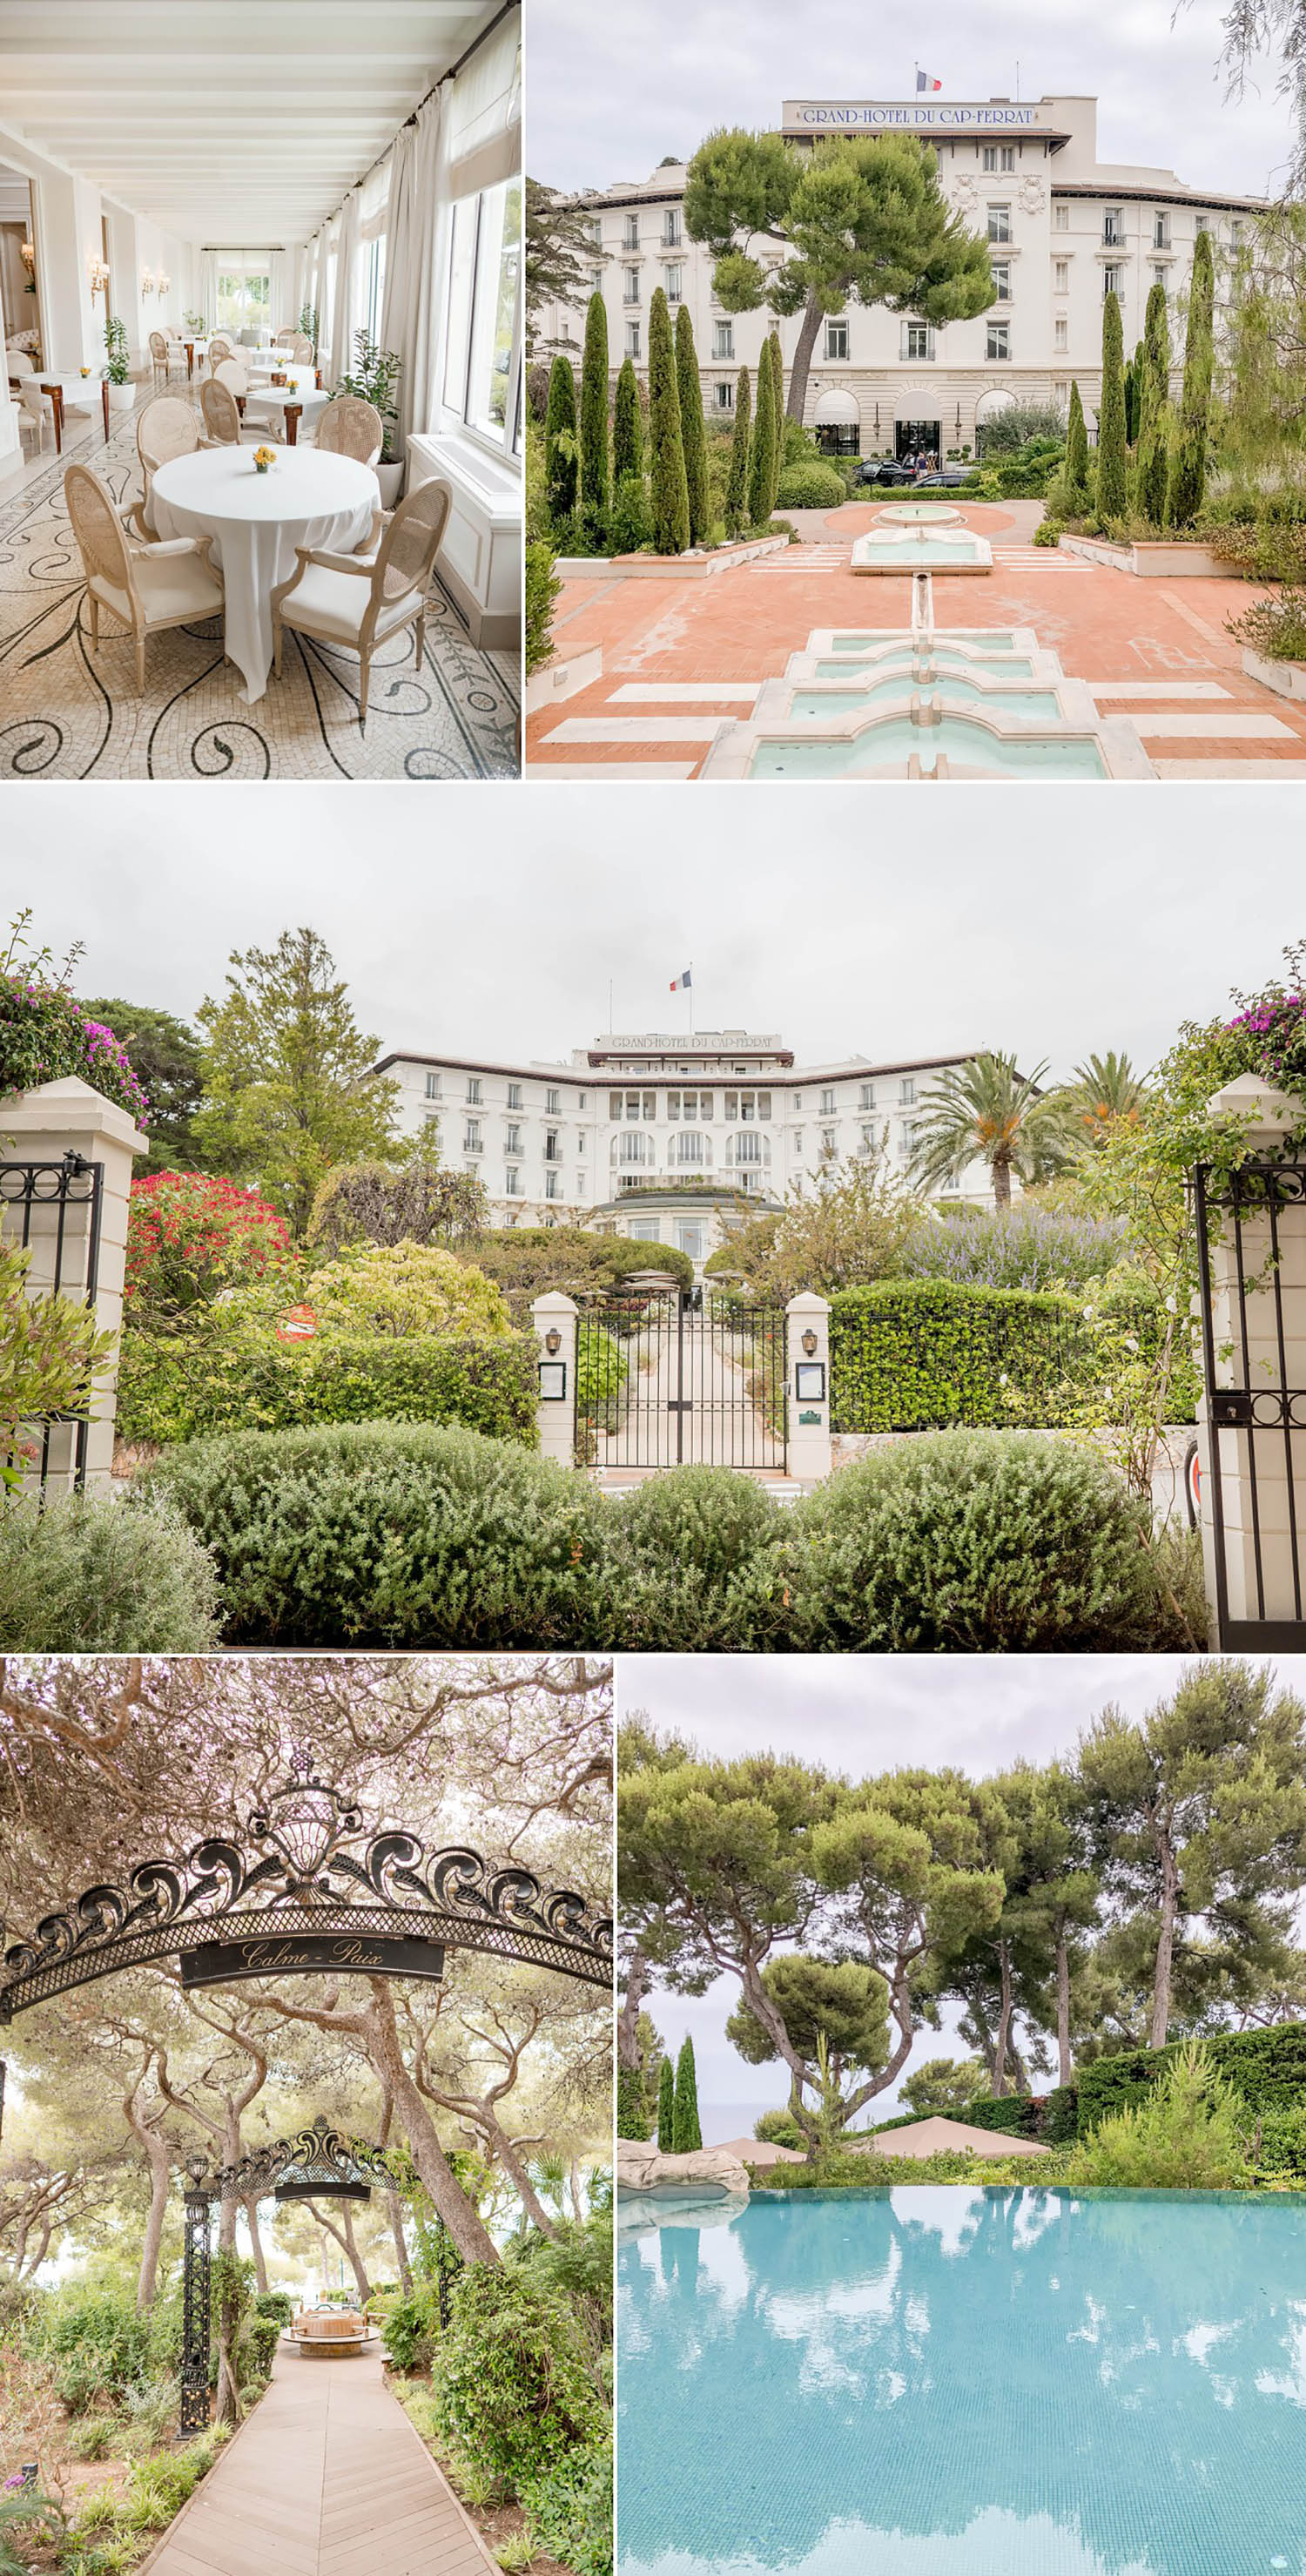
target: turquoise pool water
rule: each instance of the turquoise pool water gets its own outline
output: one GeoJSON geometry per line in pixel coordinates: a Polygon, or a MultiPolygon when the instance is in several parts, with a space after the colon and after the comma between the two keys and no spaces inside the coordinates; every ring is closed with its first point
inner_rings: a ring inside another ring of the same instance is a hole
{"type": "Polygon", "coordinates": [[[762,742],[755,751],[749,774],[755,778],[813,778],[855,775],[860,771],[906,762],[916,752],[926,770],[933,767],[940,750],[954,763],[1002,776],[1104,777],[1107,773],[1096,744],[1090,740],[1037,739],[1027,742],[1005,741],[987,729],[952,714],[935,727],[915,727],[907,717],[884,719],[855,740],[838,743],[762,742]]]}
{"type": "MultiPolygon", "coordinates": [[[[1054,691],[1005,689],[995,702],[968,677],[941,671],[934,679],[919,684],[923,695],[937,694],[944,703],[974,708],[992,704],[1016,718],[1059,722],[1061,711],[1054,691]]],[[[854,711],[901,696],[912,687],[909,665],[905,670],[889,675],[856,690],[796,690],[789,708],[794,717],[809,718],[854,711]]]]}
{"type": "MultiPolygon", "coordinates": [[[[887,637],[883,631],[870,631],[835,633],[831,640],[833,653],[842,654],[865,653],[885,643],[887,637]]],[[[991,653],[1012,653],[1015,649],[1015,639],[1013,633],[995,630],[967,640],[975,641],[986,656],[991,653]]],[[[935,647],[941,654],[943,647],[940,640],[935,647]]],[[[903,637],[904,644],[909,647],[909,638],[903,637]]]]}
{"type": "Polygon", "coordinates": [[[945,569],[951,566],[983,564],[985,571],[989,568],[981,552],[982,540],[944,530],[937,533],[909,531],[898,536],[868,534],[853,541],[852,569],[869,564],[898,570],[945,569]]]}
{"type": "Polygon", "coordinates": [[[623,2243],[619,2258],[619,2576],[1149,2576],[1301,2576],[1306,2567],[1306,2198],[1226,2195],[1108,2194],[914,2187],[890,2193],[758,2196],[730,2223],[660,2224],[623,2243]]]}
{"type": "MultiPolygon", "coordinates": [[[[986,647],[969,655],[936,643],[932,655],[934,665],[941,672],[952,671],[961,674],[992,670],[994,676],[1028,679],[1032,677],[1032,664],[1027,657],[1015,657],[1008,646],[991,655],[986,647]]],[[[866,664],[868,671],[911,671],[913,656],[908,645],[900,652],[866,664]]],[[[836,657],[817,660],[816,671],[820,678],[840,678],[847,672],[847,657],[842,647],[836,657]]]]}

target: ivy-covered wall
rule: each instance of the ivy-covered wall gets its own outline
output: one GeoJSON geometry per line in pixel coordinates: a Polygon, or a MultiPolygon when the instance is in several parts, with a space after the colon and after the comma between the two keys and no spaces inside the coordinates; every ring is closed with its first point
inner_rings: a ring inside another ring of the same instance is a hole
{"type": "MultiPolygon", "coordinates": [[[[1109,1416],[1111,1375],[1155,1348],[1164,1314],[1146,1289],[1105,1291],[1099,1298],[978,1286],[929,1278],[889,1281],[837,1292],[831,1302],[831,1429],[837,1435],[958,1427],[1053,1428],[1109,1416]]],[[[1185,1350],[1170,1393],[1169,1418],[1177,1422],[1194,1419],[1197,1377],[1185,1350]]]]}

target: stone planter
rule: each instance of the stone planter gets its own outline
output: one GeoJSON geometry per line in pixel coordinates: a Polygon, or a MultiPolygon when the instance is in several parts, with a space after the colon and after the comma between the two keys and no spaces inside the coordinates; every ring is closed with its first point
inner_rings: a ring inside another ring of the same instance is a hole
{"type": "Polygon", "coordinates": [[[1204,545],[1159,540],[1120,545],[1106,539],[1077,535],[1062,535],[1060,549],[1138,577],[1186,578],[1238,578],[1204,545]]]}
{"type": "Polygon", "coordinates": [[[134,383],[129,380],[124,384],[116,384],[110,381],[108,385],[108,398],[110,410],[121,412],[129,411],[134,407],[137,389],[134,383]]]}
{"type": "Polygon", "coordinates": [[[554,569],[564,581],[589,579],[608,580],[614,578],[707,578],[761,557],[785,551],[789,543],[787,536],[765,536],[705,551],[695,549],[681,555],[663,556],[640,553],[611,557],[558,558],[554,569]]]}
{"type": "Polygon", "coordinates": [[[602,646],[592,646],[575,651],[569,655],[557,653],[526,680],[525,709],[528,716],[575,695],[602,677],[602,646]]]}
{"type": "Polygon", "coordinates": [[[1244,646],[1241,655],[1242,669],[1246,674],[1281,696],[1295,701],[1306,702],[1306,662],[1272,659],[1261,654],[1249,646],[1244,646]]]}
{"type": "Polygon", "coordinates": [[[405,469],[403,459],[392,463],[380,462],[375,469],[380,489],[382,505],[386,511],[392,511],[398,502],[402,488],[405,469]]]}

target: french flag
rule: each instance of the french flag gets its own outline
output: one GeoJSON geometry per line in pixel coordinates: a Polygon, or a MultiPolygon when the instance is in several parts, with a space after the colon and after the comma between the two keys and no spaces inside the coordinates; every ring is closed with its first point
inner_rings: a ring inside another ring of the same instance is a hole
{"type": "Polygon", "coordinates": [[[671,982],[669,989],[673,994],[676,990],[690,989],[692,985],[692,969],[686,969],[680,976],[671,982]]]}
{"type": "Polygon", "coordinates": [[[918,94],[924,92],[939,92],[943,86],[942,82],[918,68],[916,75],[916,89],[918,94]]]}

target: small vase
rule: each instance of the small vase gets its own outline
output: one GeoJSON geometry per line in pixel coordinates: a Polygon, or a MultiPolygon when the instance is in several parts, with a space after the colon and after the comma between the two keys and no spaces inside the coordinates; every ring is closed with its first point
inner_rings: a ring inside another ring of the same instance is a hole
{"type": "Polygon", "coordinates": [[[270,469],[268,464],[255,459],[255,471],[259,474],[266,474],[270,469]]]}

